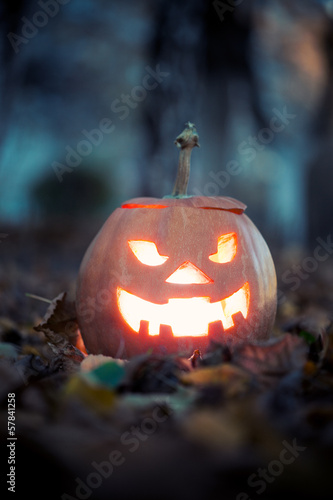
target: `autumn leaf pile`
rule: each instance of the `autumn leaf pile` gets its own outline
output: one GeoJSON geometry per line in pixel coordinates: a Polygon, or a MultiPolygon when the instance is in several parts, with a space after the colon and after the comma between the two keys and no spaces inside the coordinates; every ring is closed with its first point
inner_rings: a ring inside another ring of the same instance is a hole
{"type": "Polygon", "coordinates": [[[279,306],[278,324],[270,340],[254,344],[245,344],[231,350],[223,344],[212,344],[207,353],[183,353],[178,356],[147,353],[129,360],[86,354],[77,327],[74,301],[62,292],[44,307],[44,317],[30,324],[17,323],[6,315],[0,316],[0,400],[1,451],[6,450],[7,393],[16,393],[16,422],[19,498],[67,498],[168,500],[173,499],[280,499],[288,493],[303,499],[330,498],[333,449],[333,329],[331,319],[331,285],[316,278],[294,295],[285,290],[285,299],[279,306]],[[289,462],[281,459],[288,454],[289,462]]]}

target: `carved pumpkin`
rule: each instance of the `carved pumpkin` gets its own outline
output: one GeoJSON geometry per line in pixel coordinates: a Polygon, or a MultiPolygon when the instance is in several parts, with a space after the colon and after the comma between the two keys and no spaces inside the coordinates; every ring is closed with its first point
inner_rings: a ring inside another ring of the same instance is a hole
{"type": "Polygon", "coordinates": [[[79,325],[88,352],[128,358],[149,349],[190,353],[195,349],[205,350],[211,340],[232,344],[263,339],[270,334],[276,311],[276,279],[274,265],[267,245],[256,227],[244,213],[246,206],[237,200],[227,197],[186,196],[191,148],[198,144],[198,137],[191,123],[176,140],[181,149],[179,169],[173,196],[161,199],[149,198],[138,198],[126,202],[112,213],[87,251],[80,268],[77,290],[77,308],[79,325]]]}

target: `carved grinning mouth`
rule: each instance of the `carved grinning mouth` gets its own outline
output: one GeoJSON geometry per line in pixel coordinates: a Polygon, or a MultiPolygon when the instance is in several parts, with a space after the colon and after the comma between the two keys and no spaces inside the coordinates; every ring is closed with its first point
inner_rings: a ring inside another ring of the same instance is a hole
{"type": "Polygon", "coordinates": [[[152,303],[126,291],[120,287],[117,288],[117,301],[118,307],[122,316],[126,322],[134,331],[138,333],[140,329],[140,322],[145,321],[149,323],[148,328],[148,334],[152,336],[159,335],[161,325],[169,325],[173,331],[173,336],[178,337],[188,336],[197,337],[208,335],[209,324],[221,320],[224,330],[227,330],[234,326],[233,315],[239,312],[246,318],[249,310],[250,290],[249,284],[247,281],[242,287],[230,296],[224,299],[211,303],[209,297],[175,298],[169,299],[167,303],[163,304],[152,303]]]}

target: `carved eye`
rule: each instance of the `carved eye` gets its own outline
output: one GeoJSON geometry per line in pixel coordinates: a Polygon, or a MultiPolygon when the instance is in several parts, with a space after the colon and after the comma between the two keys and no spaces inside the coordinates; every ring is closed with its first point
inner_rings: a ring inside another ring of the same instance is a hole
{"type": "Polygon", "coordinates": [[[133,253],[140,262],[146,265],[151,266],[158,266],[163,264],[169,257],[160,255],[155,244],[155,243],[147,241],[135,240],[129,240],[128,243],[133,253]]]}
{"type": "Polygon", "coordinates": [[[209,256],[209,259],[214,262],[222,264],[223,263],[227,263],[233,260],[236,254],[237,250],[237,238],[236,233],[230,233],[222,235],[218,238],[218,247],[217,252],[209,256]]]}

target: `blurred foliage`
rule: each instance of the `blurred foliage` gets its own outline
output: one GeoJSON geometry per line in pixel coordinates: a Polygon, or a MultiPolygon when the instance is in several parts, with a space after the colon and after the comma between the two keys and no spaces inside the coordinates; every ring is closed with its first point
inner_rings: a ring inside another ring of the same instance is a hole
{"type": "Polygon", "coordinates": [[[109,202],[112,197],[111,190],[100,175],[91,171],[83,169],[65,176],[62,183],[59,182],[52,172],[39,181],[33,189],[32,196],[37,208],[39,219],[45,220],[56,217],[60,219],[64,217],[71,219],[79,216],[84,217],[84,214],[91,216],[99,212],[103,206],[109,202]]]}
{"type": "MultiPolygon", "coordinates": [[[[330,178],[330,141],[333,119],[332,2],[328,0],[265,1],[247,0],[225,8],[226,3],[197,0],[186,4],[173,0],[143,1],[72,0],[58,7],[57,13],[15,50],[8,35],[23,36],[25,22],[33,23],[42,7],[37,0],[1,1],[1,31],[0,54],[3,70],[0,82],[0,214],[4,220],[22,222],[28,220],[34,209],[30,194],[35,183],[52,171],[52,162],[64,162],[66,144],[74,148],[82,138],[82,129],[93,130],[103,118],[111,119],[116,127],[91,154],[91,162],[99,165],[107,159],[113,167],[114,179],[117,184],[117,201],[140,195],[161,196],[170,193],[176,171],[177,155],[173,142],[186,121],[191,120],[197,125],[202,147],[194,158],[189,192],[211,192],[238,197],[248,205],[248,212],[270,242],[285,246],[293,243],[311,245],[317,236],[325,237],[331,230],[331,220],[326,214],[333,208],[326,180],[330,178]],[[126,105],[126,119],[115,110],[114,103],[126,99],[143,81],[147,66],[170,74],[143,99],[126,105]],[[294,114],[296,118],[266,143],[263,131],[270,126],[274,109],[294,114]],[[231,176],[226,185],[213,179],[223,179],[230,160],[238,161],[242,174],[231,176]],[[329,210],[320,210],[321,204],[325,204],[329,210]]],[[[108,186],[112,182],[101,168],[100,173],[108,186]]],[[[58,195],[67,197],[66,186],[58,195]]],[[[104,214],[108,213],[110,206],[104,204],[104,214]]]]}
{"type": "MultiPolygon", "coordinates": [[[[333,333],[328,311],[319,307],[305,310],[302,318],[289,317],[282,330],[271,331],[272,339],[254,344],[246,342],[229,350],[227,361],[223,344],[213,343],[194,367],[189,356],[169,356],[150,352],[125,361],[101,355],[88,355],[79,348],[82,344],[78,330],[74,333],[73,324],[74,304],[62,294],[52,301],[39,325],[34,328],[14,323],[0,317],[0,422],[5,422],[7,414],[7,393],[15,394],[15,414],[17,445],[17,472],[22,466],[27,473],[36,468],[45,481],[26,482],[17,475],[17,491],[26,495],[33,493],[34,498],[80,498],[83,492],[93,491],[93,499],[105,500],[111,496],[117,498],[155,500],[183,499],[189,490],[191,499],[220,499],[222,490],[224,498],[253,498],[263,488],[266,500],[278,500],[288,490],[306,500],[330,498],[330,457],[333,449],[333,398],[333,333]],[[122,459],[110,466],[114,452],[122,459]]],[[[5,447],[6,441],[4,432],[0,444],[5,447]]]]}

